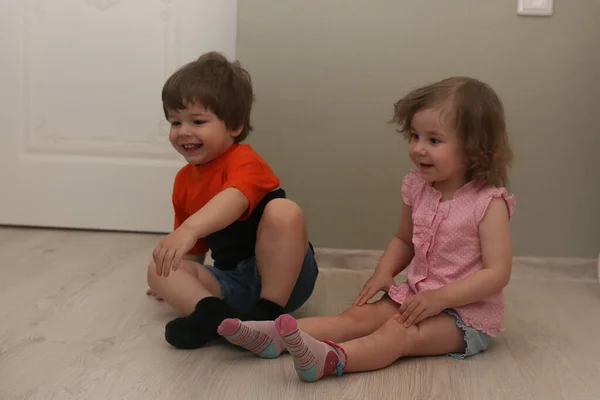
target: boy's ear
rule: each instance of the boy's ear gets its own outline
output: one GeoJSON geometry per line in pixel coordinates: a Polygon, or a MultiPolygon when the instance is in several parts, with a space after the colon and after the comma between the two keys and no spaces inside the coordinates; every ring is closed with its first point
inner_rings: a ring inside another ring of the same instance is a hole
{"type": "Polygon", "coordinates": [[[230,133],[231,137],[235,138],[239,136],[241,133],[243,129],[244,125],[241,125],[241,126],[233,130],[230,130],[230,133]]]}

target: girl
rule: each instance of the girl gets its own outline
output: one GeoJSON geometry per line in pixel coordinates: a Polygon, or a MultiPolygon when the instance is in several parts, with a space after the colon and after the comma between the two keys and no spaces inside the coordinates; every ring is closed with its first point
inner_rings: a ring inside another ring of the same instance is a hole
{"type": "Polygon", "coordinates": [[[381,369],[406,356],[448,355],[461,360],[485,350],[493,337],[503,330],[501,321],[504,309],[503,289],[510,280],[512,255],[509,225],[515,206],[515,200],[504,187],[507,182],[507,169],[513,157],[507,138],[503,106],[497,95],[488,85],[472,78],[453,77],[414,90],[395,104],[393,120],[409,141],[409,157],[416,167],[402,181],[402,211],[396,235],[388,245],[373,274],[357,297],[352,307],[337,316],[315,317],[297,320],[286,314],[273,321],[242,322],[235,319],[223,320],[218,331],[231,343],[245,348],[264,358],[275,358],[285,350],[291,354],[300,379],[313,382],[327,375],[381,369]],[[408,267],[407,283],[396,284],[393,278],[408,267]],[[387,292],[378,302],[366,303],[379,291],[387,292]]]}

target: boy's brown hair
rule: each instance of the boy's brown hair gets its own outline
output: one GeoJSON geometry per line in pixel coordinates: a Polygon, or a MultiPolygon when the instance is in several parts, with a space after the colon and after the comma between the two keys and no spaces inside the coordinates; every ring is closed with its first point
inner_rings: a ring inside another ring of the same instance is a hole
{"type": "Polygon", "coordinates": [[[420,110],[448,106],[449,115],[463,146],[464,151],[467,162],[468,180],[481,179],[494,186],[505,186],[508,182],[508,169],[513,159],[513,154],[508,139],[503,105],[499,97],[490,86],[478,80],[467,77],[452,77],[415,89],[394,104],[394,117],[392,121],[400,126],[399,130],[406,138],[410,138],[413,132],[412,121],[415,114],[420,110]]]}
{"type": "Polygon", "coordinates": [[[168,78],[163,87],[162,92],[163,111],[168,119],[168,110],[181,110],[193,103],[200,105],[212,112],[225,123],[226,127],[233,130],[243,127],[241,132],[235,139],[236,143],[243,142],[253,128],[250,123],[250,115],[254,97],[251,77],[238,61],[230,62],[222,54],[215,52],[209,52],[201,56],[195,61],[189,63],[180,68],[168,78]]]}

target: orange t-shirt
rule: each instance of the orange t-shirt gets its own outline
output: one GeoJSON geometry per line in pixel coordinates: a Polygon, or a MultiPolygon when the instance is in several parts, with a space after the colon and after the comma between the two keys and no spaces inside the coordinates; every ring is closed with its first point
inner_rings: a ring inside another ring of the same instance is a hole
{"type": "MultiPolygon", "coordinates": [[[[172,199],[175,215],[175,230],[190,216],[199,210],[218,193],[230,187],[234,187],[241,191],[248,198],[249,206],[239,220],[244,220],[251,214],[266,194],[279,187],[280,181],[266,162],[248,144],[234,144],[221,156],[207,164],[201,165],[188,164],[179,171],[175,179],[173,190],[172,199]]],[[[208,247],[203,239],[200,239],[188,254],[201,254],[208,252],[208,247]]]]}

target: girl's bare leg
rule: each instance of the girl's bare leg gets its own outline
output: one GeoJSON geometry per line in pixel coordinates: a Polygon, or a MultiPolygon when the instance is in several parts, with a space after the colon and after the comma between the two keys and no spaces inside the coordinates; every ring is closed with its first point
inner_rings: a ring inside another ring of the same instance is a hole
{"type": "MultiPolygon", "coordinates": [[[[392,316],[398,312],[398,304],[386,298],[374,303],[350,308],[341,314],[336,316],[313,317],[301,319],[298,322],[303,333],[320,340],[328,340],[342,342],[354,339],[371,334],[384,324],[392,316]]],[[[284,343],[275,326],[274,321],[249,321],[243,322],[238,319],[226,319],[220,325],[218,330],[219,334],[225,337],[230,343],[244,348],[263,358],[274,358],[279,356],[285,349],[284,343]]]]}
{"type": "Polygon", "coordinates": [[[443,313],[433,317],[429,318],[416,325],[406,328],[399,319],[399,314],[395,315],[390,319],[379,329],[369,336],[353,340],[340,344],[348,356],[345,372],[369,371],[384,368],[390,365],[400,358],[408,356],[426,356],[441,355],[452,352],[461,352],[465,350],[464,333],[456,324],[456,320],[451,316],[443,313]]]}
{"type": "Polygon", "coordinates": [[[298,320],[298,324],[301,331],[308,334],[318,340],[328,340],[339,343],[369,335],[377,330],[391,317],[398,312],[400,306],[395,302],[388,298],[384,298],[376,302],[367,304],[360,306],[353,306],[337,316],[322,316],[303,318],[298,320]]]}
{"type": "Polygon", "coordinates": [[[457,326],[454,318],[446,314],[441,314],[423,321],[418,325],[407,328],[399,320],[399,314],[389,319],[381,328],[368,336],[338,344],[332,342],[328,343],[317,340],[298,330],[298,324],[289,314],[278,318],[275,324],[287,350],[292,355],[298,377],[305,381],[316,381],[324,376],[349,372],[369,371],[387,367],[401,357],[439,355],[451,352],[462,352],[465,348],[462,331],[457,326]]]}

